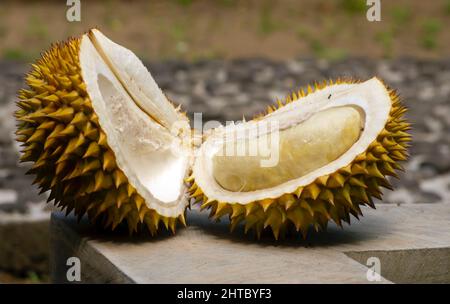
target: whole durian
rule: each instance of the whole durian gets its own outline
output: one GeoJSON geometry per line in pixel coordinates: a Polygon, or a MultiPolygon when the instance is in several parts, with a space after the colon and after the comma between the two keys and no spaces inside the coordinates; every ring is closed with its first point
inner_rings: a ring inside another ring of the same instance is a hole
{"type": "Polygon", "coordinates": [[[55,45],[39,59],[25,79],[29,88],[19,91],[18,109],[15,114],[18,121],[17,140],[23,143],[21,160],[34,162],[29,172],[36,175],[35,181],[44,192],[50,190],[49,201],[54,199],[56,204],[81,218],[86,212],[90,219],[113,229],[121,222],[127,222],[130,233],[146,226],[153,236],[162,224],[174,232],[178,220],[185,224],[185,209],[188,203],[187,190],[184,181],[189,171],[191,158],[189,126],[188,119],[169,102],[139,59],[130,51],[111,41],[97,30],[91,30],[80,38],[72,39],[65,43],[55,45]]]}
{"type": "Polygon", "coordinates": [[[402,117],[406,110],[401,104],[395,91],[388,88],[377,77],[365,82],[346,80],[331,81],[308,88],[306,93],[302,90],[269,107],[267,115],[248,122],[233,124],[216,129],[207,137],[198,151],[189,180],[192,184],[190,190],[191,194],[201,205],[201,209],[208,208],[212,217],[217,220],[224,215],[229,217],[232,231],[242,221],[246,233],[249,229],[255,229],[258,239],[265,228],[271,229],[276,239],[287,231],[299,231],[304,237],[311,226],[318,231],[326,228],[330,219],[341,227],[343,221],[350,223],[350,214],[357,218],[362,214],[360,206],[367,205],[374,208],[372,197],[381,199],[381,187],[392,189],[386,176],[397,176],[395,171],[403,169],[398,162],[406,159],[410,135],[406,132],[411,125],[402,117]],[[263,149],[265,141],[273,144],[274,161],[270,165],[272,155],[263,149]]]}

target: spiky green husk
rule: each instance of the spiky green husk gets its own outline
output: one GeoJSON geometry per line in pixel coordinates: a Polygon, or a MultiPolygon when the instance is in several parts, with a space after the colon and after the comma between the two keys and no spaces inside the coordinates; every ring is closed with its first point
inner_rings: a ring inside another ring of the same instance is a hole
{"type": "Polygon", "coordinates": [[[105,227],[109,227],[114,230],[121,222],[126,222],[130,233],[137,231],[146,226],[153,236],[162,224],[174,233],[178,220],[185,224],[184,213],[177,218],[161,216],[154,210],[147,207],[143,198],[129,182],[127,178],[116,164],[114,153],[108,145],[106,136],[100,126],[81,75],[79,60],[80,39],[72,39],[65,43],[54,45],[33,67],[26,79],[29,89],[22,89],[19,93],[18,109],[15,114],[18,121],[17,140],[24,144],[20,161],[34,163],[28,173],[36,175],[34,183],[38,184],[42,192],[50,190],[49,201],[54,199],[55,204],[65,209],[68,215],[72,210],[79,219],[86,213],[91,221],[100,223],[105,227]]]}
{"type": "MultiPolygon", "coordinates": [[[[382,195],[381,187],[393,189],[386,177],[391,176],[397,177],[396,170],[403,170],[398,162],[406,160],[408,156],[407,149],[411,137],[407,132],[410,128],[409,123],[403,118],[406,108],[400,104],[399,97],[394,90],[388,89],[392,104],[389,118],[384,128],[364,153],[358,154],[351,163],[331,174],[319,177],[313,182],[308,185],[300,187],[293,193],[287,193],[280,197],[273,199],[266,199],[253,202],[244,205],[231,202],[221,202],[209,199],[195,182],[195,177],[191,176],[187,181],[192,183],[190,190],[191,196],[201,205],[201,209],[210,209],[210,216],[217,221],[223,216],[229,216],[231,230],[235,229],[239,223],[244,222],[244,231],[254,230],[259,239],[263,230],[270,227],[276,240],[290,230],[294,230],[306,237],[308,230],[312,227],[317,231],[326,229],[329,220],[333,220],[336,224],[342,227],[342,221],[350,223],[350,215],[359,218],[362,214],[360,206],[366,205],[375,208],[372,197],[381,199],[382,195]]],[[[320,84],[316,84],[314,88],[308,85],[307,93],[302,90],[289,96],[283,101],[278,100],[276,105],[268,107],[268,114],[290,102],[297,102],[300,98],[334,83],[330,81],[320,84]]],[[[335,83],[356,83],[352,80],[338,80],[335,83]]]]}

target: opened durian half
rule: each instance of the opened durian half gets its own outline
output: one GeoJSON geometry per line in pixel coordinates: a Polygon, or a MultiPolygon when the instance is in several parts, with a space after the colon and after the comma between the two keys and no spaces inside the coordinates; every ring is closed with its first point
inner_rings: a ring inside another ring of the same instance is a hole
{"type": "Polygon", "coordinates": [[[169,102],[139,59],[130,51],[108,39],[99,30],[92,30],[79,38],[55,45],[35,64],[25,80],[29,88],[20,91],[16,117],[18,121],[17,140],[24,143],[21,160],[34,162],[29,172],[36,175],[35,181],[44,192],[50,190],[49,199],[80,217],[87,213],[90,219],[113,229],[121,222],[126,222],[131,233],[146,226],[153,236],[161,225],[174,232],[178,220],[185,224],[185,210],[189,201],[184,180],[189,172],[191,162],[190,129],[188,119],[169,102]]]}
{"type": "Polygon", "coordinates": [[[342,81],[324,83],[293,94],[269,109],[267,114],[250,121],[217,128],[204,135],[202,143],[196,144],[185,115],[170,103],[139,59],[130,51],[111,41],[97,30],[92,30],[80,38],[53,46],[33,67],[26,79],[29,88],[20,91],[16,116],[18,121],[17,140],[23,143],[22,160],[34,162],[29,172],[36,175],[35,181],[44,192],[50,190],[49,199],[81,218],[86,212],[90,219],[113,229],[123,222],[127,222],[130,233],[146,226],[153,236],[162,225],[174,232],[178,221],[185,225],[185,210],[191,198],[210,210],[213,219],[228,215],[233,230],[241,222],[246,232],[252,228],[259,237],[264,229],[271,229],[275,238],[289,230],[299,231],[305,236],[310,227],[325,229],[330,219],[340,225],[342,221],[350,222],[350,215],[360,216],[362,204],[374,207],[372,197],[381,198],[381,187],[391,188],[386,176],[394,176],[401,167],[398,162],[406,159],[410,136],[406,132],[410,126],[402,116],[406,110],[401,104],[397,95],[376,78],[364,82],[342,81]]]}
{"type": "Polygon", "coordinates": [[[241,221],[246,232],[253,228],[259,238],[264,228],[271,229],[275,238],[288,231],[300,231],[304,237],[310,227],[320,230],[325,229],[330,219],[341,227],[343,221],[350,223],[350,214],[357,218],[362,214],[360,206],[365,205],[374,207],[372,197],[381,199],[381,187],[392,188],[385,176],[397,176],[395,171],[403,168],[397,163],[407,158],[406,149],[410,140],[409,125],[402,116],[406,110],[400,103],[398,96],[375,77],[365,82],[339,80],[335,82],[324,83],[293,94],[273,107],[269,107],[268,114],[250,121],[218,128],[209,135],[199,149],[189,181],[193,184],[190,189],[192,197],[201,203],[201,207],[210,209],[210,215],[216,220],[225,215],[229,217],[232,231],[241,221]]]}

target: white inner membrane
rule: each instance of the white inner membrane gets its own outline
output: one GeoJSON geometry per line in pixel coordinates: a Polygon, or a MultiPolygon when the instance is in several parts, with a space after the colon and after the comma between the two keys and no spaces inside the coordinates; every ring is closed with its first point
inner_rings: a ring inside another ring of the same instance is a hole
{"type": "Polygon", "coordinates": [[[106,134],[108,144],[116,156],[117,165],[125,174],[130,182],[144,198],[148,207],[157,210],[162,216],[176,216],[182,213],[188,202],[184,182],[184,178],[188,172],[191,160],[191,151],[189,145],[189,124],[187,118],[178,113],[159,88],[141,61],[130,51],[111,41],[98,31],[94,30],[83,36],[80,53],[80,61],[83,78],[92,101],[93,107],[99,118],[99,123],[106,134]]]}

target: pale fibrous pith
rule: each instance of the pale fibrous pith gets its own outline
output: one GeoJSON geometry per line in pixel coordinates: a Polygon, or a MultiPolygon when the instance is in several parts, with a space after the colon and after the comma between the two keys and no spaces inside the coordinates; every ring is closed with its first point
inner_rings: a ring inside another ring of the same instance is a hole
{"type": "Polygon", "coordinates": [[[250,121],[213,129],[198,142],[190,129],[187,117],[166,98],[142,63],[132,52],[108,39],[99,30],[91,30],[85,35],[54,46],[35,63],[25,79],[28,87],[20,91],[15,115],[18,122],[17,139],[23,145],[21,161],[33,162],[30,170],[42,192],[49,191],[49,200],[81,218],[85,213],[93,221],[115,230],[120,223],[126,223],[131,233],[146,227],[153,236],[162,227],[175,231],[177,222],[185,223],[185,211],[190,198],[199,203],[202,209],[209,209],[211,217],[216,220],[226,215],[230,220],[231,231],[241,224],[245,232],[253,230],[259,238],[263,230],[271,230],[276,240],[287,231],[296,231],[305,236],[310,228],[323,231],[330,220],[341,226],[343,221],[350,223],[350,216],[362,216],[361,206],[374,207],[373,198],[381,199],[381,187],[392,189],[387,176],[397,176],[396,171],[403,169],[399,163],[407,158],[407,148],[411,137],[407,132],[411,126],[403,116],[406,111],[395,92],[375,77],[366,81],[342,80],[324,82],[292,94],[268,109],[267,113],[250,121]],[[248,145],[260,146],[262,137],[251,132],[266,124],[277,124],[277,130],[266,129],[265,133],[277,147],[275,164],[262,166],[267,155],[259,152],[241,155],[223,153],[235,133],[244,135],[231,140],[233,150],[248,152],[248,145]]]}

